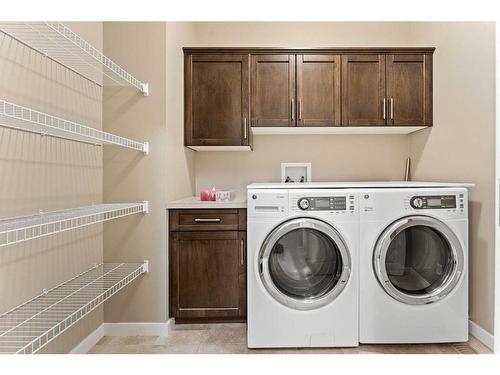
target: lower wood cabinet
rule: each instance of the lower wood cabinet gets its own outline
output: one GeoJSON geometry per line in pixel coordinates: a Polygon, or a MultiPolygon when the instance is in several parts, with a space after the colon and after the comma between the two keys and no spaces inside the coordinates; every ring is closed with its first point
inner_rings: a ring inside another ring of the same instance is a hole
{"type": "Polygon", "coordinates": [[[246,210],[227,210],[170,210],[170,315],[179,323],[246,321],[246,235],[245,226],[246,210]],[[234,214],[242,216],[236,229],[224,230],[229,226],[223,223],[223,218],[234,214]],[[187,226],[179,225],[179,218],[193,217],[193,223],[199,223],[199,229],[194,224],[187,226]],[[221,223],[220,231],[216,228],[221,223]]]}

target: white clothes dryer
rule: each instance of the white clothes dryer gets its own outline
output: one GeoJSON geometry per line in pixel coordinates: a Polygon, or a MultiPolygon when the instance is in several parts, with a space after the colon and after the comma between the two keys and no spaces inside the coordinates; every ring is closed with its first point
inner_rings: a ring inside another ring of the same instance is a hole
{"type": "Polygon", "coordinates": [[[465,188],[442,188],[371,189],[360,190],[360,343],[409,343],[464,342],[468,340],[468,224],[467,192],[465,188]]]}

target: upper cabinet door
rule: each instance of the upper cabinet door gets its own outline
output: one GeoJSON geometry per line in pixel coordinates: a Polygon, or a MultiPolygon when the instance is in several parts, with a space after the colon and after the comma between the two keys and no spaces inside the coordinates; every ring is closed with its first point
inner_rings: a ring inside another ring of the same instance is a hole
{"type": "Polygon", "coordinates": [[[432,125],[432,55],[387,55],[387,81],[388,125],[405,126],[403,125],[417,126],[432,125]]]}
{"type": "Polygon", "coordinates": [[[340,60],[340,55],[297,55],[297,126],[339,126],[341,121],[340,60]]]}
{"type": "Polygon", "coordinates": [[[347,126],[381,126],[386,125],[387,105],[385,98],[385,55],[367,54],[361,54],[359,55],[346,55],[342,56],[342,125],[347,126]]]}
{"type": "Polygon", "coordinates": [[[296,118],[295,83],[295,55],[277,55],[253,55],[251,65],[251,120],[252,126],[273,127],[278,127],[295,126],[296,118]]]}
{"type": "Polygon", "coordinates": [[[185,66],[185,141],[187,146],[240,146],[249,144],[249,55],[241,55],[221,54],[219,55],[186,55],[185,66]]]}

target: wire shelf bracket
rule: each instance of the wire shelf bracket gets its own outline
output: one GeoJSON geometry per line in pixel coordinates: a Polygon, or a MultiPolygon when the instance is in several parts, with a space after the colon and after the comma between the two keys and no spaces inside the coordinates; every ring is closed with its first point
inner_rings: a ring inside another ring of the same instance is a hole
{"type": "Polygon", "coordinates": [[[54,116],[32,109],[25,107],[0,99],[0,126],[6,127],[29,132],[77,141],[90,144],[99,145],[115,145],[136,150],[148,155],[149,153],[149,143],[136,141],[109,133],[90,127],[54,116]]]}
{"type": "Polygon", "coordinates": [[[100,204],[89,206],[63,210],[55,211],[33,215],[0,220],[0,247],[22,242],[95,224],[118,218],[140,213],[148,214],[149,208],[148,200],[141,203],[128,203],[100,204]]]}
{"type": "Polygon", "coordinates": [[[105,263],[96,265],[92,268],[50,289],[43,290],[41,294],[22,304],[0,315],[0,354],[32,354],[36,353],[119,291],[141,275],[148,272],[149,261],[141,263],[105,263]]]}
{"type": "Polygon", "coordinates": [[[132,86],[138,89],[145,96],[149,95],[149,83],[142,82],[104,55],[97,49],[61,22],[1,22],[0,27],[1,31],[25,45],[37,51],[47,57],[99,85],[103,86],[103,78],[108,78],[120,86],[132,86]]]}

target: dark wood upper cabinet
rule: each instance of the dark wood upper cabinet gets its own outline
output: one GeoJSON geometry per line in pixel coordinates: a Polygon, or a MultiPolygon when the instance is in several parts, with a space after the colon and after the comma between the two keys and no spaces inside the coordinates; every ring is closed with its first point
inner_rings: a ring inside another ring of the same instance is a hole
{"type": "Polygon", "coordinates": [[[280,127],[295,126],[296,117],[295,84],[295,55],[281,54],[268,54],[264,55],[252,55],[251,60],[251,122],[252,126],[261,127],[280,127]]]}
{"type": "Polygon", "coordinates": [[[195,55],[188,54],[185,58],[185,146],[240,146],[249,145],[249,55],[217,54],[209,55],[205,54],[195,55]]]}
{"type": "Polygon", "coordinates": [[[432,55],[419,54],[413,55],[401,55],[396,54],[387,56],[387,79],[388,125],[403,126],[407,125],[412,126],[427,126],[432,125],[432,55]]]}
{"type": "Polygon", "coordinates": [[[386,125],[387,111],[387,102],[385,96],[385,55],[369,54],[362,54],[358,55],[346,55],[342,56],[342,124],[345,126],[381,126],[386,125]]]}
{"type": "Polygon", "coordinates": [[[339,126],[341,123],[341,110],[340,55],[297,55],[296,69],[297,81],[297,126],[339,126]]]}
{"type": "MultiPolygon", "coordinates": [[[[324,127],[347,126],[353,127],[380,126],[431,126],[433,121],[432,64],[434,48],[426,47],[409,47],[365,48],[185,48],[185,145],[197,149],[207,149],[203,146],[229,146],[234,149],[250,149],[252,142],[251,127],[324,127]]],[[[285,129],[273,130],[259,129],[262,134],[286,133],[285,129]]]]}

